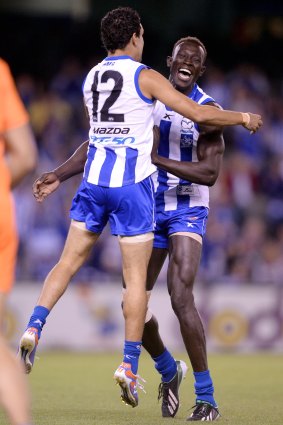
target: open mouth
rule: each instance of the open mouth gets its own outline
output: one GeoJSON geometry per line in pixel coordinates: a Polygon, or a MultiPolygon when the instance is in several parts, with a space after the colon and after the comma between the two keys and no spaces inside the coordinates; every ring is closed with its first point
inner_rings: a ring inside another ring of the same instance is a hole
{"type": "Polygon", "coordinates": [[[188,69],[184,68],[180,68],[178,71],[178,75],[179,79],[180,79],[184,81],[188,81],[192,75],[192,72],[188,69]]]}

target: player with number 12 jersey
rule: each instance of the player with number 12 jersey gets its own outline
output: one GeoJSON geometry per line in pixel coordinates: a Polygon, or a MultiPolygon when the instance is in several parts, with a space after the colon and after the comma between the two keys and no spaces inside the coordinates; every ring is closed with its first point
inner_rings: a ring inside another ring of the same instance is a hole
{"type": "Polygon", "coordinates": [[[152,147],[153,109],[154,101],[144,96],[140,91],[138,80],[141,70],[147,67],[127,56],[113,56],[105,59],[91,70],[86,79],[83,89],[85,102],[90,120],[89,143],[88,157],[85,168],[84,177],[89,183],[110,187],[119,187],[139,182],[153,173],[156,168],[151,162],[150,154],[152,147]]]}
{"type": "Polygon", "coordinates": [[[100,233],[109,218],[112,234],[128,236],[150,232],[154,229],[154,213],[153,186],[150,175],[157,169],[151,162],[151,152],[153,141],[153,113],[154,101],[144,96],[140,90],[138,81],[141,70],[148,68],[128,55],[108,57],[91,69],[87,76],[83,86],[84,100],[88,114],[90,127],[89,134],[89,144],[83,179],[78,192],[73,201],[70,215],[72,219],[85,222],[88,230],[100,233]],[[126,210],[118,198],[119,191],[111,191],[112,202],[109,198],[110,192],[105,192],[106,188],[124,188],[123,191],[127,190],[125,186],[129,186],[126,196],[134,198],[135,202],[128,203],[126,210]],[[85,214],[86,209],[90,210],[89,205],[95,203],[95,212],[92,217],[85,214]],[[108,214],[106,204],[110,210],[115,210],[114,214],[108,214]],[[90,202],[85,206],[86,197],[90,198],[90,202]],[[131,194],[131,186],[135,190],[131,194]],[[99,208],[101,213],[96,213],[99,208]]]}

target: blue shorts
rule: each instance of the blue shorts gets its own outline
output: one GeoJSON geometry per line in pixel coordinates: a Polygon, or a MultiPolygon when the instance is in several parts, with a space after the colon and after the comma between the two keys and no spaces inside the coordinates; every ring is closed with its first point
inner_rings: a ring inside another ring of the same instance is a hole
{"type": "Polygon", "coordinates": [[[172,211],[168,211],[156,212],[156,224],[153,247],[158,248],[168,248],[168,244],[169,236],[174,233],[179,232],[183,232],[196,233],[202,236],[205,234],[208,215],[208,208],[204,207],[195,207],[191,208],[185,208],[172,211]]]}
{"type": "Polygon", "coordinates": [[[76,221],[85,222],[87,230],[96,233],[101,233],[109,220],[112,235],[132,236],[153,231],[155,218],[154,207],[154,193],[153,186],[150,176],[139,183],[115,188],[104,187],[91,184],[83,180],[73,200],[70,212],[70,217],[76,221]]]}

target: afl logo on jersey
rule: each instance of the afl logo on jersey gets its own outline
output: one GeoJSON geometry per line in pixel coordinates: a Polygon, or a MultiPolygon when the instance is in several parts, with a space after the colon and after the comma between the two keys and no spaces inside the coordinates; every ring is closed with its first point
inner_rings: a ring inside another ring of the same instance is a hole
{"type": "Polygon", "coordinates": [[[183,118],[181,122],[181,133],[190,133],[192,132],[194,127],[194,123],[190,120],[186,118],[183,118]]]}

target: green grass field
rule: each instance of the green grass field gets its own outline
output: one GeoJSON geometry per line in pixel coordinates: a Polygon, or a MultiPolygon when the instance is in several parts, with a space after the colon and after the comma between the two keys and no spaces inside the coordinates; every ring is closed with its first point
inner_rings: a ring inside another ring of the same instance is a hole
{"type": "MultiPolygon", "coordinates": [[[[140,363],[139,373],[147,380],[146,387],[147,394],[140,393],[140,405],[134,409],[121,403],[119,399],[119,388],[114,384],[112,373],[120,362],[122,356],[114,354],[39,353],[40,358],[36,363],[34,370],[29,377],[33,398],[33,416],[35,425],[163,425],[173,419],[162,419],[159,405],[157,401],[157,389],[159,382],[159,376],[155,370],[152,362],[148,355],[143,353],[140,363]]],[[[216,398],[219,404],[222,416],[220,422],[230,425],[279,425],[283,423],[283,356],[267,354],[249,355],[231,355],[210,355],[210,368],[213,373],[214,382],[216,389],[216,398]]],[[[181,405],[177,417],[173,420],[175,425],[185,423],[194,401],[192,374],[190,368],[186,379],[181,387],[181,405]]],[[[8,424],[0,412],[0,425],[8,424]]],[[[180,355],[176,358],[186,359],[185,355],[180,355]]]]}

